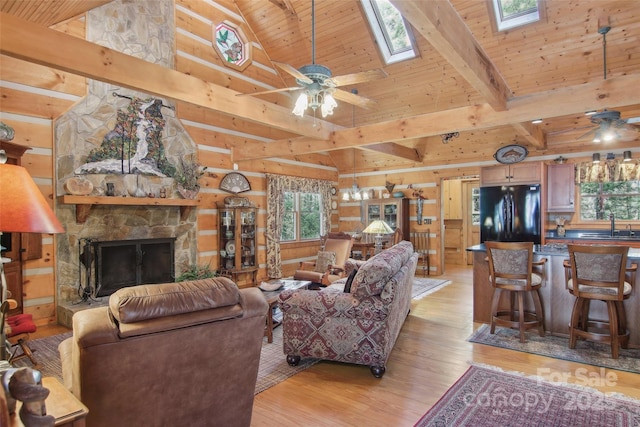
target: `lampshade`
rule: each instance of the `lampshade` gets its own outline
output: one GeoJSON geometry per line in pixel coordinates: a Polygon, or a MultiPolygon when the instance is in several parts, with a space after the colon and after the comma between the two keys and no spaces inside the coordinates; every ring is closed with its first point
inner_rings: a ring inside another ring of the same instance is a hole
{"type": "Polygon", "coordinates": [[[632,156],[631,151],[624,151],[623,154],[623,161],[627,162],[632,160],[632,156]]]}
{"type": "Polygon", "coordinates": [[[65,231],[61,224],[56,217],[39,189],[27,171],[23,167],[9,164],[0,164],[0,232],[61,233],[65,231]]]}
{"type": "Polygon", "coordinates": [[[363,233],[376,234],[386,234],[393,233],[393,229],[385,222],[382,220],[375,220],[368,225],[363,231],[363,233]]]}
{"type": "Polygon", "coordinates": [[[592,162],[595,163],[599,163],[600,161],[600,154],[598,153],[593,153],[592,158],[592,162]]]}

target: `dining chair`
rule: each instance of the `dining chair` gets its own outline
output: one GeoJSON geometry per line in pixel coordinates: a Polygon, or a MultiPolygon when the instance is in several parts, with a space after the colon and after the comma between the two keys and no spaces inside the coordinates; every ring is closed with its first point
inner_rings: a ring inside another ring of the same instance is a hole
{"type": "Polygon", "coordinates": [[[532,328],[537,328],[541,337],[545,336],[544,312],[539,291],[544,281],[544,265],[548,259],[544,258],[537,261],[533,261],[533,242],[495,242],[489,241],[485,243],[489,265],[490,282],[494,290],[493,294],[490,333],[494,335],[496,326],[503,326],[519,330],[520,336],[520,342],[525,343],[525,331],[532,328]],[[508,310],[499,310],[502,291],[509,292],[510,301],[508,310]],[[526,311],[524,304],[524,295],[531,295],[535,311],[526,311]],[[537,272],[533,271],[535,266],[537,272]]]}
{"type": "Polygon", "coordinates": [[[430,275],[430,262],[429,249],[430,251],[429,234],[430,232],[428,228],[426,231],[414,232],[410,233],[410,239],[414,246],[414,251],[419,254],[418,264],[422,270],[422,275],[425,276],[430,275]]]}
{"type": "Polygon", "coordinates": [[[612,358],[616,360],[619,356],[619,347],[627,348],[630,334],[627,325],[625,308],[623,302],[631,296],[637,268],[637,264],[627,265],[628,247],[619,245],[582,245],[568,244],[569,260],[564,262],[566,288],[575,297],[569,328],[569,348],[575,349],[578,338],[610,344],[612,358]],[[592,301],[603,301],[607,307],[608,320],[597,320],[590,317],[590,305],[592,301]]]}

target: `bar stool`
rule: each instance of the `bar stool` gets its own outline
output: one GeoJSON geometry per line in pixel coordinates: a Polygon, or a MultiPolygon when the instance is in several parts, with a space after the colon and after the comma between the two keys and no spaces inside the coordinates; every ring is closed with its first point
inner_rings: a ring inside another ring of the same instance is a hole
{"type": "Polygon", "coordinates": [[[520,331],[520,342],[525,343],[525,331],[532,328],[537,328],[541,337],[545,337],[544,314],[539,290],[544,280],[544,269],[540,268],[540,274],[532,272],[534,267],[543,267],[547,260],[543,258],[538,261],[533,262],[533,242],[485,242],[489,264],[490,282],[494,290],[492,305],[491,326],[490,333],[494,335],[496,326],[505,326],[520,331]],[[498,307],[502,291],[508,291],[510,295],[510,309],[499,311],[498,307]],[[524,295],[532,295],[535,312],[524,311],[524,295]]]}
{"type": "Polygon", "coordinates": [[[627,329],[626,314],[623,301],[629,298],[631,294],[637,268],[637,264],[633,264],[627,269],[628,246],[593,246],[568,244],[570,260],[564,262],[565,270],[566,287],[570,293],[576,297],[569,326],[570,335],[569,348],[574,349],[578,338],[610,344],[613,359],[619,358],[619,347],[628,348],[629,330],[627,329]],[[590,319],[589,313],[591,300],[597,300],[606,303],[607,307],[608,321],[590,319]],[[627,282],[627,275],[631,276],[627,282]]]}

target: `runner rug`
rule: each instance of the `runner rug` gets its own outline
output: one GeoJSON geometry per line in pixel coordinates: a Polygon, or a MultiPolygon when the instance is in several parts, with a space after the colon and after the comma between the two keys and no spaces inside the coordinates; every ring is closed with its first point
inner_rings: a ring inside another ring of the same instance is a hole
{"type": "Polygon", "coordinates": [[[450,284],[451,284],[451,281],[445,280],[415,277],[414,279],[412,291],[412,299],[420,299],[437,291],[450,284]]]}
{"type": "Polygon", "coordinates": [[[578,340],[575,349],[569,349],[568,344],[568,338],[546,334],[546,337],[540,337],[535,330],[527,333],[525,343],[519,342],[519,332],[513,329],[496,327],[495,334],[490,334],[490,325],[484,324],[467,339],[471,342],[483,344],[540,355],[575,362],[636,373],[640,373],[640,349],[620,349],[619,359],[612,359],[609,344],[578,340]]]}
{"type": "Polygon", "coordinates": [[[630,426],[637,425],[640,418],[640,401],[618,394],[604,393],[594,389],[579,385],[547,381],[538,377],[530,377],[489,367],[471,366],[466,372],[415,425],[416,427],[439,426],[469,426],[478,427],[491,426],[630,426]]]}
{"type": "MultiPolygon", "coordinates": [[[[275,328],[273,336],[273,343],[268,343],[264,338],[262,349],[259,369],[255,392],[257,394],[277,384],[317,363],[318,359],[302,359],[298,366],[292,367],[287,364],[282,348],[282,328],[275,328]]],[[[34,355],[39,364],[37,368],[43,375],[55,377],[62,381],[61,364],[57,345],[72,334],[70,332],[28,341],[31,347],[35,351],[34,355]]],[[[28,358],[18,360],[13,364],[17,367],[24,366],[34,368],[28,358]]]]}

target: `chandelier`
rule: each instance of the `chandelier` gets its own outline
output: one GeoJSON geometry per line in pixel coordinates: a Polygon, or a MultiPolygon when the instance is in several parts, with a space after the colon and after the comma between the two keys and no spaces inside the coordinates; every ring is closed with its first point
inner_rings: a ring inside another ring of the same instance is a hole
{"type": "Polygon", "coordinates": [[[331,80],[331,72],[327,67],[317,64],[312,64],[301,67],[300,71],[303,75],[312,80],[310,84],[297,79],[298,85],[305,87],[297,100],[292,113],[302,118],[306,109],[310,107],[315,112],[320,106],[323,118],[333,114],[333,110],[338,105],[332,94],[335,90],[331,80]]]}
{"type": "Polygon", "coordinates": [[[354,147],[353,152],[354,171],[353,174],[353,183],[351,189],[343,194],[343,201],[360,201],[369,199],[369,193],[366,191],[359,188],[356,181],[356,172],[355,161],[356,151],[354,147]]]}

